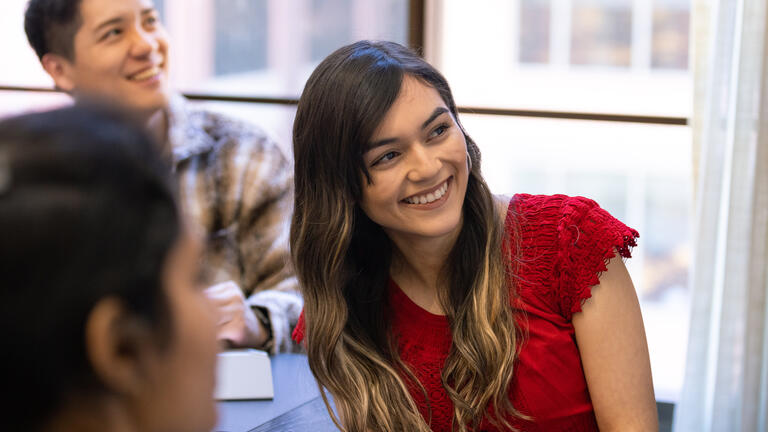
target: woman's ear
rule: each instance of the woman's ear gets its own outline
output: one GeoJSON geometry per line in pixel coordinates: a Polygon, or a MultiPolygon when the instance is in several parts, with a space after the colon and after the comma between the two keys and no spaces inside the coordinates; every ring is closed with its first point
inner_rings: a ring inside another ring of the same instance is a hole
{"type": "Polygon", "coordinates": [[[136,396],[141,394],[148,384],[151,354],[156,348],[151,329],[148,324],[127,311],[123,303],[114,297],[108,297],[98,301],[88,317],[85,327],[86,354],[96,376],[110,391],[129,396],[136,396]]]}

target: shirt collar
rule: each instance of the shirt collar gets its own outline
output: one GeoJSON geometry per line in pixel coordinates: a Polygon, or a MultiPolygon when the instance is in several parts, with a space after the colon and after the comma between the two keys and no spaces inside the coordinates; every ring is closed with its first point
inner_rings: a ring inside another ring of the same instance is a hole
{"type": "Polygon", "coordinates": [[[177,164],[184,160],[196,155],[210,151],[214,146],[215,142],[205,130],[204,117],[203,112],[193,111],[189,105],[188,101],[180,94],[173,94],[170,99],[167,111],[168,125],[168,141],[172,152],[174,164],[177,164]]]}

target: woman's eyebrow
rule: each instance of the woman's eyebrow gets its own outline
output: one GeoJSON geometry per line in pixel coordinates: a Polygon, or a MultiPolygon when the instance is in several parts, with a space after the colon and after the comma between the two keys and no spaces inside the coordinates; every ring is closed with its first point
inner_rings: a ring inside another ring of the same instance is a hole
{"type": "Polygon", "coordinates": [[[436,118],[444,113],[448,112],[448,109],[444,107],[437,107],[433,112],[426,121],[422,124],[421,128],[422,130],[428,127],[430,123],[436,119],[436,118]]]}
{"type": "Polygon", "coordinates": [[[385,138],[387,139],[377,140],[379,141],[370,142],[366,147],[364,151],[365,152],[367,152],[379,147],[398,141],[398,139],[396,138],[385,138]]]}

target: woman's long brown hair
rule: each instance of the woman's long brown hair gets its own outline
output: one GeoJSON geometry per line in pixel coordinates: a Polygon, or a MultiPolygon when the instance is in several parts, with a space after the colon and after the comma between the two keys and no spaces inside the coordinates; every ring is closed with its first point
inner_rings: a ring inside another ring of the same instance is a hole
{"type": "MultiPolygon", "coordinates": [[[[457,121],[457,110],[447,82],[439,72],[414,53],[396,43],[363,41],[343,47],[330,55],[313,72],[300,99],[293,132],[295,163],[295,208],[291,226],[292,255],[305,302],[306,344],[310,366],[320,386],[332,394],[339,418],[328,408],[337,426],[346,431],[430,431],[409,392],[409,382],[421,387],[408,367],[400,360],[389,324],[388,283],[393,246],[381,227],[371,221],[358,206],[364,182],[372,181],[363,161],[363,151],[378,125],[397,98],[405,75],[411,76],[436,89],[457,121]]],[[[523,416],[510,403],[509,390],[519,339],[511,306],[509,263],[502,250],[511,250],[504,244],[504,224],[494,204],[493,196],[480,174],[480,153],[474,142],[465,134],[472,165],[463,208],[463,226],[445,265],[440,301],[451,327],[453,343],[442,373],[442,383],[454,405],[453,430],[477,430],[484,417],[498,427],[511,429],[510,419],[523,416]]]]}

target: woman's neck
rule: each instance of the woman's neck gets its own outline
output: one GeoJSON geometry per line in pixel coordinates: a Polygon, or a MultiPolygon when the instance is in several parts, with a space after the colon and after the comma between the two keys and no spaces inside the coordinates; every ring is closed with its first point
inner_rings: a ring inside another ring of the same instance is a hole
{"type": "Polygon", "coordinates": [[[461,223],[458,228],[452,232],[442,237],[430,238],[389,233],[394,246],[394,250],[390,275],[411,300],[424,309],[435,314],[444,315],[445,313],[439,299],[441,276],[449,256],[458,237],[461,223]]]}

